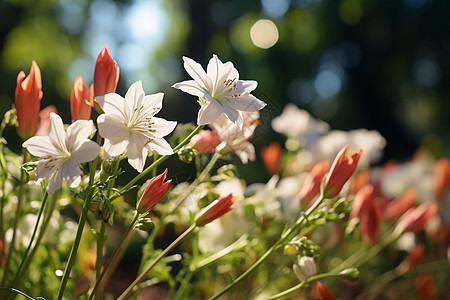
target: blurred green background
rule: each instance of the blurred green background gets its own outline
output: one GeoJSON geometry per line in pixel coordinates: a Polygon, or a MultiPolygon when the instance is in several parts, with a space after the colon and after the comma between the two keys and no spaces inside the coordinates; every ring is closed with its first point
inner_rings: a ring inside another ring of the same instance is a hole
{"type": "MultiPolygon", "coordinates": [[[[121,69],[118,91],[122,96],[133,81],[142,80],[146,93],[165,92],[164,107],[159,116],[182,122],[194,122],[199,108],[195,98],[172,88],[171,84],[189,78],[182,65],[182,55],[193,58],[205,67],[212,54],[217,54],[222,61],[232,61],[239,71],[242,79],[254,79],[260,83],[254,94],[269,104],[262,114],[261,128],[255,140],[258,147],[280,139],[270,128],[270,119],[280,113],[286,103],[292,102],[330,124],[331,128],[345,130],[360,128],[376,129],[388,140],[384,160],[397,159],[403,160],[413,155],[417,147],[425,145],[437,156],[450,155],[450,84],[450,1],[442,0],[231,0],[223,1],[137,0],[0,0],[0,114],[8,110],[13,102],[17,74],[23,69],[28,75],[32,59],[36,60],[42,72],[44,96],[40,107],[55,104],[65,123],[70,121],[69,98],[74,79],[81,75],[88,86],[92,81],[95,59],[105,44],[121,69]]],[[[13,129],[9,129],[5,135],[14,137],[13,129]]]]}

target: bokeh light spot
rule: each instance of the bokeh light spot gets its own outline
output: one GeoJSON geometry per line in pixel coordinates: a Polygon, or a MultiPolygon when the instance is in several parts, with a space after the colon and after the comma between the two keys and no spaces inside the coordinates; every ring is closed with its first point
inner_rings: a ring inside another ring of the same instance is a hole
{"type": "Polygon", "coordinates": [[[271,0],[261,0],[261,3],[263,7],[264,13],[271,17],[275,18],[279,18],[283,16],[288,10],[290,6],[290,0],[275,0],[277,1],[271,0]]]}
{"type": "Polygon", "coordinates": [[[250,30],[251,39],[255,46],[265,49],[269,48],[276,44],[278,40],[279,36],[278,30],[274,22],[265,19],[261,19],[254,23],[250,30]]]}
{"type": "Polygon", "coordinates": [[[314,86],[316,90],[317,94],[324,98],[331,98],[337,95],[341,88],[342,84],[340,77],[333,71],[327,69],[320,72],[317,76],[314,81],[314,86]]]}
{"type": "Polygon", "coordinates": [[[357,24],[360,20],[362,16],[362,9],[360,3],[356,0],[345,0],[340,4],[339,11],[339,15],[342,21],[347,24],[352,25],[353,25],[357,24]]]}

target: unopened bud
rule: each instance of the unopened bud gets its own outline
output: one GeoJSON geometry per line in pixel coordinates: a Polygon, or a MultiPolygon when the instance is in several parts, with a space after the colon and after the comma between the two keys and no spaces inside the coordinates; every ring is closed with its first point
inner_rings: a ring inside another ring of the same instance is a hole
{"type": "Polygon", "coordinates": [[[298,256],[296,264],[293,265],[293,269],[295,274],[299,279],[299,280],[303,281],[312,276],[316,274],[317,270],[316,269],[316,264],[313,258],[311,257],[306,256],[302,256],[302,257],[298,256]]]}
{"type": "Polygon", "coordinates": [[[295,246],[291,244],[288,244],[284,246],[284,251],[283,249],[284,254],[289,255],[295,255],[299,253],[298,248],[295,246]]]}
{"type": "Polygon", "coordinates": [[[186,163],[191,163],[195,157],[195,151],[191,148],[183,148],[178,152],[178,156],[180,160],[186,163]]]}
{"type": "Polygon", "coordinates": [[[353,280],[353,281],[358,279],[360,273],[358,269],[354,268],[348,268],[338,273],[338,274],[341,278],[349,280],[353,280]]]}

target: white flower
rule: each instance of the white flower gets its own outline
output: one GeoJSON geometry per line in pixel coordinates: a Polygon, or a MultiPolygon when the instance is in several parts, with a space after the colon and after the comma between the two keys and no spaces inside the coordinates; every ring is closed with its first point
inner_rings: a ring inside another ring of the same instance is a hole
{"type": "Polygon", "coordinates": [[[103,97],[97,97],[96,100],[105,113],[100,115],[97,120],[100,135],[105,138],[104,146],[105,158],[117,156],[123,153],[126,148],[127,151],[128,161],[138,172],[142,172],[149,149],[161,155],[172,155],[173,151],[169,144],[162,138],[174,130],[177,123],[173,121],[169,121],[153,116],[161,110],[162,106],[163,93],[159,93],[145,96],[141,81],[136,81],[129,89],[124,98],[115,93],[108,94],[103,97]]]}
{"type": "Polygon", "coordinates": [[[51,112],[50,117],[51,124],[48,136],[36,136],[29,139],[22,144],[33,155],[41,158],[36,169],[36,179],[37,184],[46,178],[49,178],[47,185],[47,191],[50,195],[60,188],[63,180],[72,188],[77,187],[81,182],[81,171],[78,164],[85,162],[92,161],[99,153],[101,149],[96,143],[88,139],[89,135],[95,130],[92,120],[79,120],[75,122],[68,127],[66,133],[61,117],[51,112]]]}
{"type": "Polygon", "coordinates": [[[219,135],[219,137],[223,143],[217,146],[218,149],[225,149],[226,151],[233,152],[237,155],[244,164],[255,160],[255,148],[249,141],[253,136],[255,130],[259,122],[259,112],[243,112],[243,127],[240,129],[226,117],[222,115],[215,121],[208,125],[219,135]]]}
{"type": "Polygon", "coordinates": [[[314,118],[305,110],[299,109],[295,104],[287,104],[281,114],[272,120],[272,127],[276,132],[281,133],[290,138],[300,139],[307,144],[312,144],[317,138],[329,131],[329,125],[322,121],[314,118]]]}
{"type": "Polygon", "coordinates": [[[216,120],[221,114],[225,114],[230,121],[234,123],[241,129],[243,125],[242,111],[257,111],[266,106],[266,103],[258,99],[249,93],[257,87],[257,82],[248,80],[239,80],[239,74],[231,62],[222,63],[215,54],[213,55],[208,64],[206,73],[200,64],[187,57],[183,57],[184,62],[184,66],[187,72],[193,79],[174,84],[173,87],[179,89],[192,95],[200,97],[203,103],[198,115],[197,121],[198,125],[203,125],[208,124],[216,120]]]}
{"type": "Polygon", "coordinates": [[[302,257],[298,256],[297,259],[297,263],[293,265],[293,269],[295,274],[299,279],[299,280],[303,281],[317,273],[316,268],[316,264],[313,258],[311,257],[306,256],[302,256],[302,257]]]}

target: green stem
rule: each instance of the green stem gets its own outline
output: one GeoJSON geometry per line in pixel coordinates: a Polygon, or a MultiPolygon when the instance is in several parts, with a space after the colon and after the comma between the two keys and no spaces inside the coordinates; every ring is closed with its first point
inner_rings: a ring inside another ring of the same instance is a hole
{"type": "Polygon", "coordinates": [[[33,244],[39,225],[40,220],[44,210],[44,208],[47,202],[48,197],[48,193],[47,194],[45,191],[44,198],[41,205],[33,232],[29,243],[21,263],[19,267],[13,282],[12,286],[15,287],[18,282],[19,278],[20,278],[22,273],[26,271],[27,270],[23,270],[24,265],[28,257],[28,255],[33,244]]]}
{"type": "Polygon", "coordinates": [[[267,300],[271,300],[283,298],[291,295],[297,292],[305,287],[310,283],[324,278],[335,277],[340,275],[334,273],[328,272],[330,273],[324,273],[316,275],[314,275],[301,282],[297,285],[291,288],[268,298],[265,299],[267,300]]]}
{"type": "Polygon", "coordinates": [[[350,267],[353,267],[357,268],[366,262],[371,259],[381,251],[387,246],[399,238],[402,232],[394,230],[394,231],[386,233],[380,240],[379,243],[368,249],[364,248],[361,248],[356,252],[341,263],[329,273],[336,273],[346,269],[350,267]]]}
{"type": "MultiPolygon", "coordinates": [[[[156,160],[152,164],[131,180],[119,191],[118,195],[115,196],[111,198],[111,201],[115,199],[120,195],[127,191],[139,180],[144,177],[156,167],[170,157],[172,155],[163,155],[156,160]]],[[[190,133],[187,137],[174,148],[173,147],[173,152],[175,153],[188,143],[192,137],[200,131],[204,126],[205,125],[199,125],[195,130],[190,133]]]]}
{"type": "MultiPolygon", "coordinates": [[[[5,183],[7,178],[8,171],[6,167],[6,164],[3,153],[3,144],[0,140],[0,165],[2,170],[1,181],[1,189],[2,193],[0,201],[0,240],[4,242],[4,224],[3,222],[4,218],[3,211],[4,207],[4,203],[6,199],[5,183]]],[[[0,138],[2,138],[4,129],[5,129],[6,125],[6,118],[3,118],[3,119],[0,126],[0,138]]],[[[4,253],[5,250],[3,246],[0,252],[0,260],[2,260],[4,256],[5,252],[4,253]]]]}
{"type": "Polygon", "coordinates": [[[57,299],[60,300],[63,298],[64,292],[66,286],[77,255],[78,248],[80,243],[89,208],[90,201],[91,201],[95,190],[93,186],[95,172],[97,168],[98,160],[98,156],[93,162],[89,163],[90,167],[90,176],[88,185],[89,189],[84,202],[82,211],[80,217],[76,234],[75,240],[70,253],[69,258],[63,276],[59,289],[57,299]]]}
{"type": "Polygon", "coordinates": [[[137,277],[119,297],[118,300],[124,300],[132,291],[135,286],[141,282],[150,271],[156,264],[159,260],[165,256],[176,246],[188,235],[197,227],[195,223],[194,223],[187,229],[175,240],[154,259],[150,265],[146,267],[144,271],[137,277]]]}
{"type": "MultiPolygon", "coordinates": [[[[20,217],[22,202],[23,202],[25,183],[25,174],[22,170],[21,175],[18,196],[16,211],[14,218],[12,238],[9,247],[10,247],[7,255],[4,270],[2,285],[6,285],[5,284],[7,280],[7,276],[10,272],[9,271],[10,263],[13,257],[13,253],[15,249],[15,243],[17,228],[20,217]]],[[[28,151],[24,148],[22,153],[23,157],[23,163],[26,163],[28,159],[28,151]]]]}
{"type": "Polygon", "coordinates": [[[253,265],[221,291],[217,294],[210,298],[210,300],[218,299],[219,297],[223,295],[247,277],[261,265],[264,263],[267,258],[271,256],[274,251],[278,249],[278,247],[282,245],[287,241],[292,238],[305,220],[317,209],[324,199],[322,194],[308,210],[304,214],[300,216],[296,223],[290,227],[281,235],[280,239],[267,250],[253,265]]]}
{"type": "Polygon", "coordinates": [[[19,288],[22,279],[25,275],[29,268],[29,266],[33,260],[35,254],[40,245],[41,242],[50,221],[52,217],[54,209],[56,205],[56,201],[55,197],[52,197],[52,198],[46,212],[43,223],[41,227],[40,231],[35,244],[31,252],[28,256],[26,261],[25,261],[22,273],[20,275],[17,280],[17,283],[19,283],[19,288]]]}
{"type": "Polygon", "coordinates": [[[114,250],[111,256],[108,260],[103,269],[100,275],[97,279],[92,291],[88,299],[89,300],[91,300],[98,289],[106,272],[118,253],[123,243],[129,234],[132,230],[135,224],[139,217],[139,214],[136,212],[134,217],[118,244],[114,250]]]}

